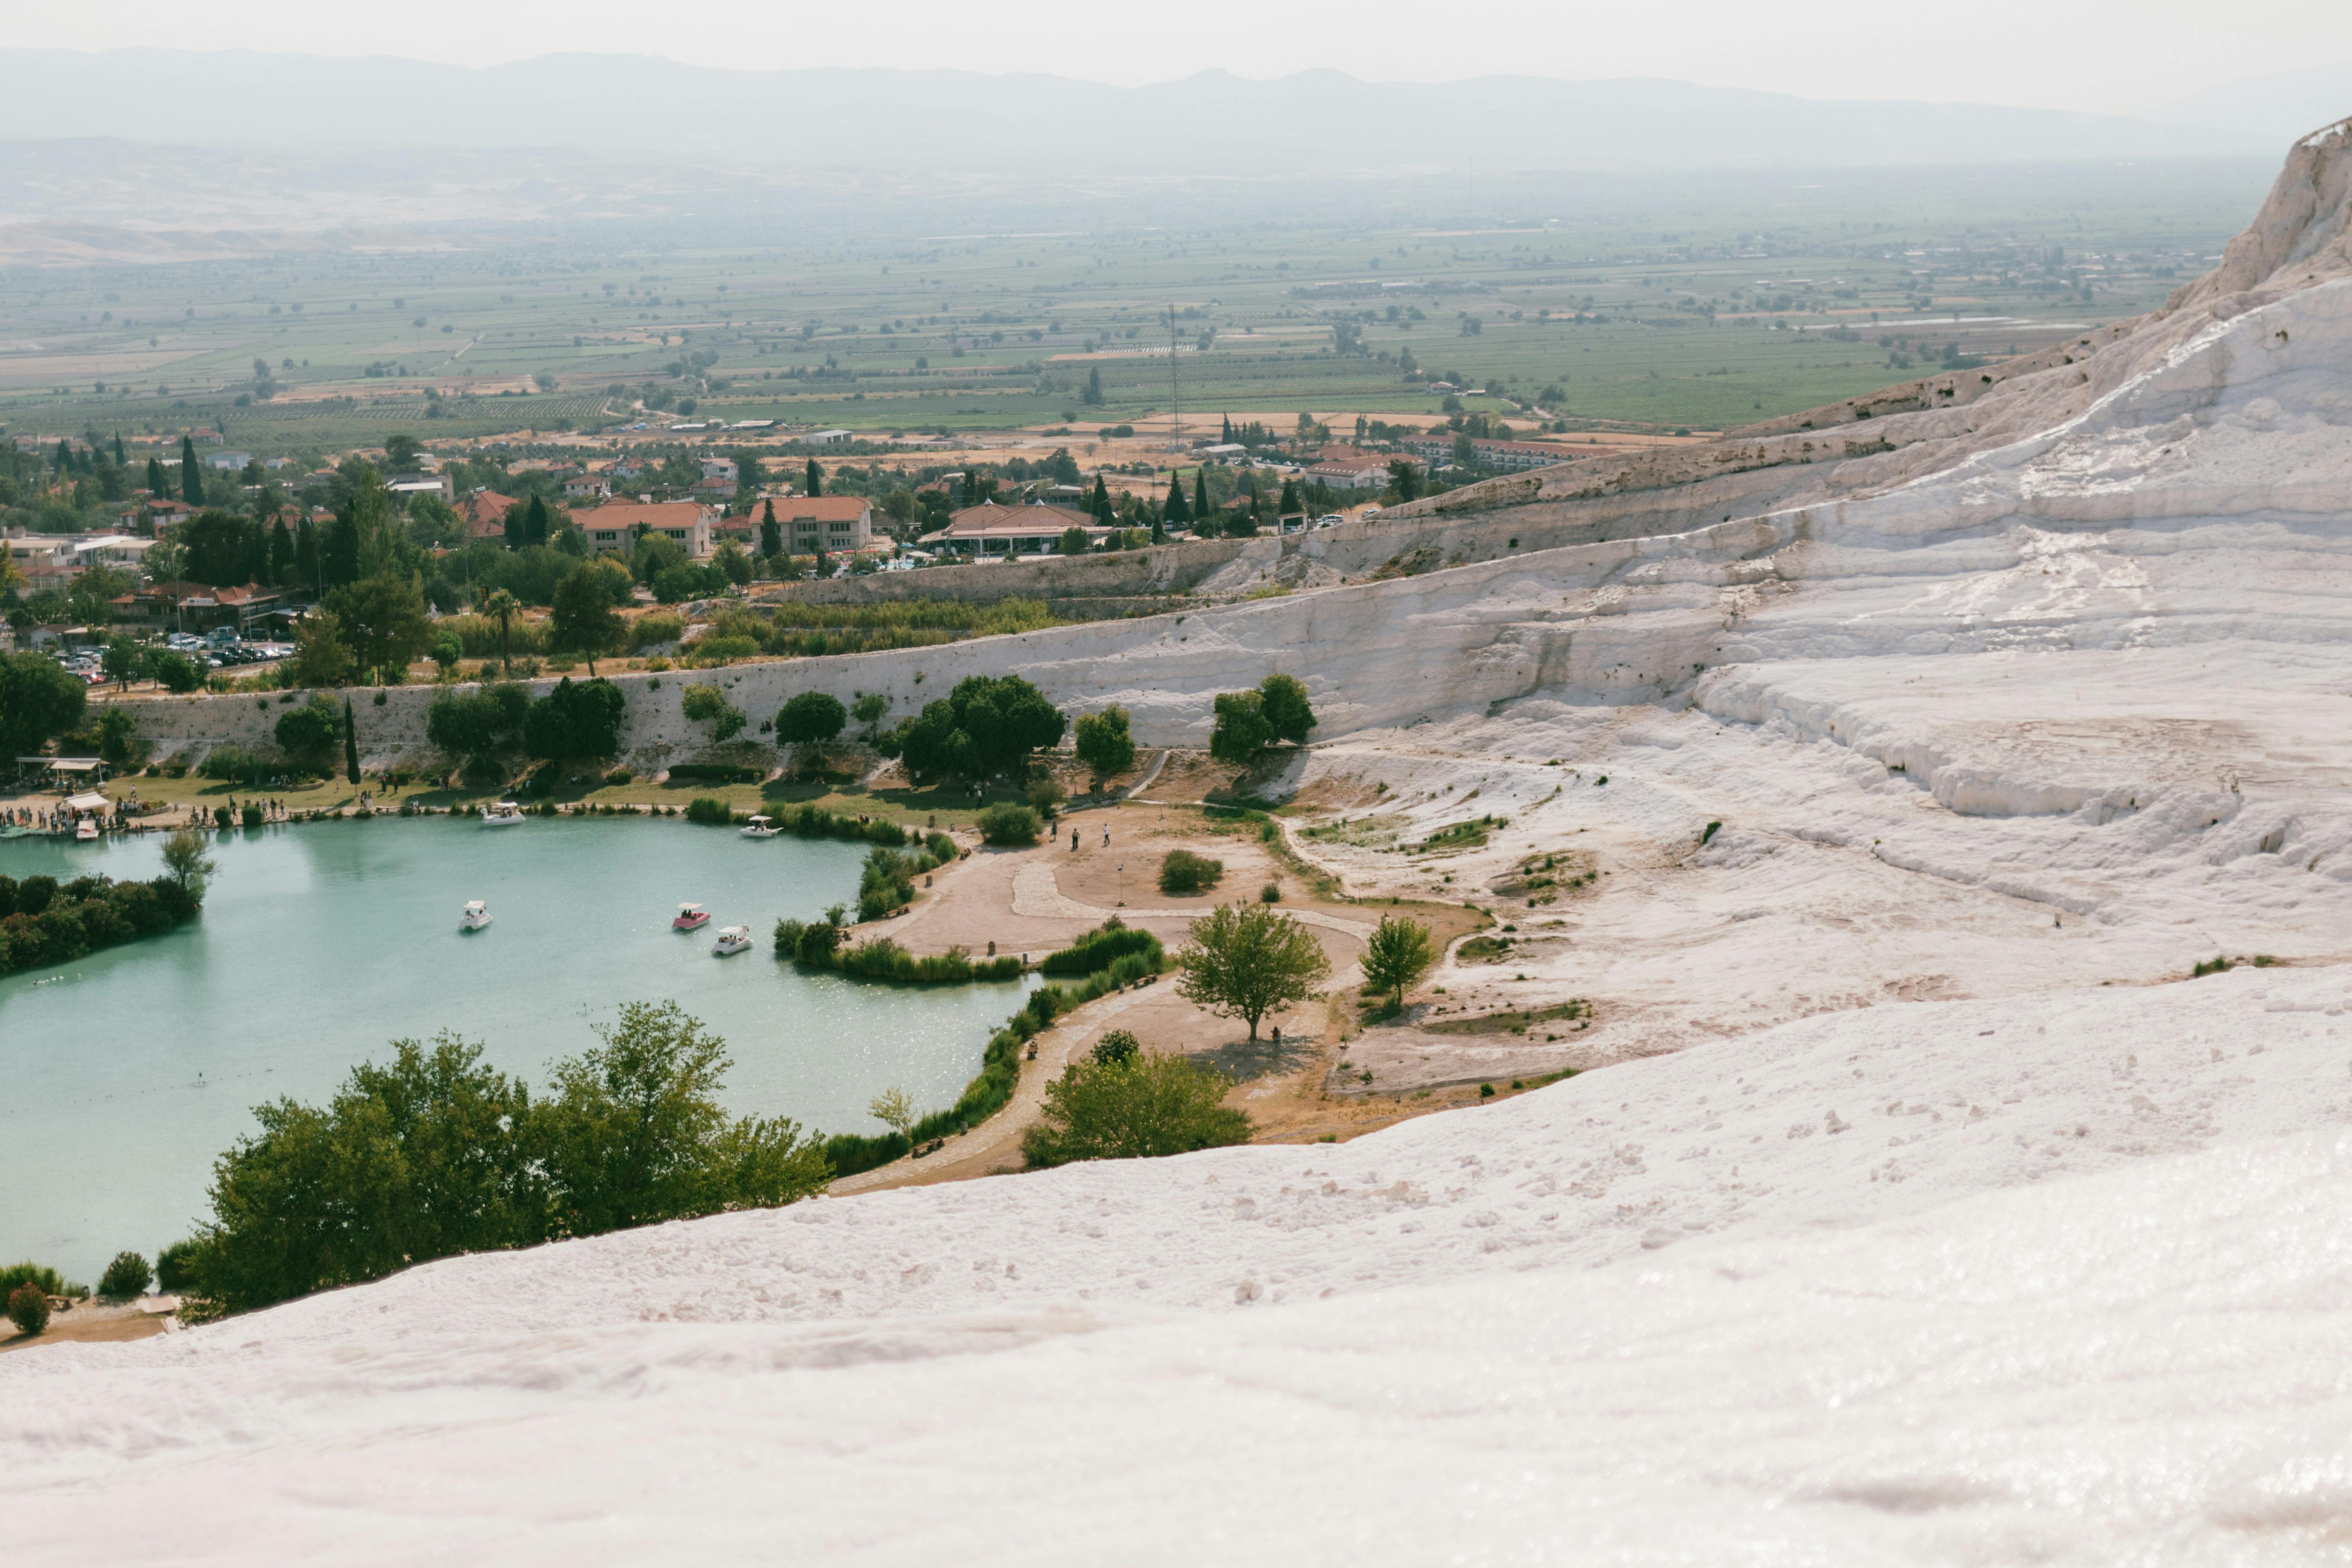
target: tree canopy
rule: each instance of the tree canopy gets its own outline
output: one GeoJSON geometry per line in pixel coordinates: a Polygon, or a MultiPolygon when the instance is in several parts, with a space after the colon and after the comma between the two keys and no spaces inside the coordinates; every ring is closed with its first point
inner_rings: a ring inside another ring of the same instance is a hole
{"type": "Polygon", "coordinates": [[[1179,994],[1213,1011],[1244,1019],[1253,1042],[1265,1013],[1309,996],[1328,976],[1331,965],[1314,937],[1297,921],[1267,905],[1222,905],[1189,927],[1191,944],[1179,954],[1179,994]]]}
{"type": "Polygon", "coordinates": [[[576,683],[567,676],[544,697],[532,703],[524,721],[525,743],[533,756],[560,761],[610,756],[617,752],[625,701],[618,688],[598,678],[576,683]]]}
{"type": "Polygon", "coordinates": [[[896,735],[897,748],[910,771],[924,775],[947,774],[974,778],[1024,768],[1031,752],[1059,743],[1067,721],[1032,684],[1021,678],[972,676],[960,682],[948,697],[931,701],[919,714],[902,722],[896,735]]]}
{"type": "Polygon", "coordinates": [[[0,657],[0,762],[12,768],[16,757],[37,754],[51,738],[72,731],[81,721],[88,701],[86,686],[54,660],[43,655],[22,653],[0,657]]]}
{"type": "Polygon", "coordinates": [[[401,672],[428,647],[432,628],[422,591],[414,578],[385,574],[346,584],[331,591],[321,604],[337,618],[342,637],[361,674],[388,679],[401,672]]]}
{"type": "Polygon", "coordinates": [[[1420,923],[1400,916],[1384,916],[1370,939],[1360,963],[1366,990],[1389,994],[1392,1006],[1402,1006],[1404,993],[1417,984],[1435,963],[1437,952],[1429,930],[1420,923]]]}
{"type": "Polygon", "coordinates": [[[1113,705],[1097,713],[1081,715],[1076,722],[1075,748],[1077,759],[1088,767],[1097,791],[1105,781],[1132,767],[1137,749],[1129,732],[1129,714],[1123,707],[1113,705]]]}
{"type": "Polygon", "coordinates": [[[838,699],[821,691],[804,691],[789,700],[779,711],[775,722],[775,735],[779,745],[828,742],[839,735],[847,721],[848,712],[838,699]]]}
{"type": "Polygon", "coordinates": [[[567,574],[556,587],[549,627],[556,647],[583,654],[588,658],[593,678],[595,658],[620,648],[625,637],[625,626],[614,610],[606,578],[593,563],[584,563],[567,574]]]}

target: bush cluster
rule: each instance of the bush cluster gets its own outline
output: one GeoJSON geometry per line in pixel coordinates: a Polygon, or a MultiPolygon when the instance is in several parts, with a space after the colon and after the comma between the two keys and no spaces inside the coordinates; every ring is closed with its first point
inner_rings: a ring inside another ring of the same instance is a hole
{"type": "Polygon", "coordinates": [[[1024,1133],[1022,1149],[1029,1166],[1042,1168],[1087,1160],[1159,1157],[1246,1142],[1253,1130],[1247,1114],[1222,1104],[1233,1083],[1224,1075],[1178,1056],[1144,1054],[1131,1050],[1113,1057],[1074,1062],[1045,1090],[1040,1121],[1024,1133]]]}
{"type": "Polygon", "coordinates": [[[173,878],[117,883],[102,876],[86,876],[62,885],[48,876],[33,876],[21,882],[0,877],[0,974],[73,960],[99,948],[163,932],[197,914],[201,900],[173,878]]]}
{"type": "Polygon", "coordinates": [[[1042,830],[1042,824],[1036,812],[1029,806],[1001,802],[985,809],[976,818],[976,825],[985,842],[993,847],[1020,847],[1036,845],[1042,830]]]}
{"type": "Polygon", "coordinates": [[[1115,917],[1102,926],[1080,937],[1072,946],[1051,952],[1040,964],[1040,971],[1047,975],[1089,974],[1110,966],[1115,960],[1135,953],[1149,954],[1153,973],[1162,966],[1163,945],[1159,938],[1148,931],[1128,927],[1115,917]]]}
{"type": "Polygon", "coordinates": [[[1163,860],[1158,880],[1161,892],[1172,895],[1193,893],[1213,886],[1223,877],[1223,866],[1221,860],[1207,858],[1180,847],[1169,852],[1163,860]]]}
{"type": "Polygon", "coordinates": [[[115,1256],[101,1276],[98,1289],[99,1296],[114,1300],[126,1300],[142,1295],[152,1273],[144,1257],[137,1252],[125,1251],[115,1256]]]}

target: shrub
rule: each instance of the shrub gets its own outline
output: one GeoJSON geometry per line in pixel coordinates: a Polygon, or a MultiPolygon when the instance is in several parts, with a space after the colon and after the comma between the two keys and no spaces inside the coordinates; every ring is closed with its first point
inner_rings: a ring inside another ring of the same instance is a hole
{"type": "Polygon", "coordinates": [[[654,646],[677,642],[683,635],[685,624],[681,616],[671,615],[650,614],[635,620],[630,630],[628,647],[632,653],[654,646]]]}
{"type": "Polygon", "coordinates": [[[977,825],[985,842],[995,847],[1028,847],[1037,843],[1042,828],[1037,814],[1028,806],[1002,803],[988,808],[978,816],[977,825]]]}
{"type": "Polygon", "coordinates": [[[1139,1052],[1139,1042],[1130,1031],[1120,1029],[1108,1031],[1102,1036],[1090,1053],[1091,1061],[1100,1065],[1121,1065],[1133,1059],[1139,1052]]]}
{"type": "Polygon", "coordinates": [[[270,775],[283,771],[282,765],[244,747],[225,742],[210,749],[198,770],[203,777],[253,786],[270,775]]]}
{"type": "Polygon", "coordinates": [[[1164,858],[1159,876],[1159,885],[1162,892],[1171,895],[1193,893],[1213,886],[1222,878],[1223,868],[1222,861],[1206,858],[1189,850],[1179,848],[1171,851],[1164,858]]]}
{"type": "Polygon", "coordinates": [[[100,1296],[117,1300],[137,1297],[145,1291],[152,1272],[145,1257],[134,1251],[125,1251],[117,1255],[102,1274],[98,1288],[100,1296]]]}
{"type": "Polygon", "coordinates": [[[37,1288],[45,1295],[65,1296],[69,1293],[63,1279],[54,1268],[26,1261],[0,1268],[0,1300],[5,1300],[21,1287],[29,1286],[37,1288]]]}
{"type": "Polygon", "coordinates": [[[1269,881],[1263,886],[1259,895],[1261,901],[1269,904],[1280,902],[1281,891],[1277,882],[1269,881]]]}
{"type": "Polygon", "coordinates": [[[1157,972],[1163,951],[1161,941],[1150,931],[1126,926],[1114,920],[1082,936],[1070,946],[1052,952],[1040,964],[1041,973],[1050,975],[1089,974],[1108,968],[1117,960],[1131,954],[1145,955],[1150,966],[1147,972],[1157,972]]]}
{"type": "Polygon", "coordinates": [[[935,864],[942,866],[953,863],[960,856],[960,851],[953,839],[946,833],[931,832],[924,840],[926,848],[935,864]]]}
{"type": "Polygon", "coordinates": [[[1246,1142],[1254,1129],[1247,1116],[1221,1103],[1232,1084],[1223,1075],[1177,1056],[1138,1054],[1121,1060],[1076,1062],[1046,1089],[1039,1122],[1024,1134],[1023,1148],[1029,1165],[1041,1168],[1086,1160],[1163,1156],[1246,1142]]]}
{"type": "Polygon", "coordinates": [[[725,800],[709,797],[697,797],[689,802],[686,813],[688,819],[699,824],[724,826],[731,821],[731,811],[725,800]]]}
{"type": "Polygon", "coordinates": [[[7,1296],[6,1313],[22,1334],[37,1336],[46,1331],[49,1320],[49,1307],[47,1294],[37,1285],[27,1284],[18,1287],[7,1296]]]}

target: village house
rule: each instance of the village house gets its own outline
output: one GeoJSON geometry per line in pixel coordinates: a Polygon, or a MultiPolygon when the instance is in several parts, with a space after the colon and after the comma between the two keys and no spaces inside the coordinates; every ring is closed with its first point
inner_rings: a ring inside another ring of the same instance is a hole
{"type": "Polygon", "coordinates": [[[576,476],[564,481],[565,497],[572,500],[591,499],[601,500],[609,500],[612,494],[612,485],[609,478],[605,474],[593,473],[576,476]]]}
{"type": "Polygon", "coordinates": [[[133,629],[196,633],[231,626],[242,635],[255,623],[282,609],[289,597],[284,590],[255,585],[215,587],[192,582],[178,581],[142,587],[110,601],[115,624],[133,629]]]}
{"type": "Polygon", "coordinates": [[[1057,550],[1066,531],[1075,526],[1087,531],[1090,548],[1097,546],[1113,531],[1076,510],[1034,502],[1013,506],[992,501],[952,511],[948,527],[923,536],[919,542],[925,549],[982,559],[1050,553],[1057,550]]]}
{"type": "Polygon", "coordinates": [[[718,537],[734,539],[750,552],[757,554],[765,510],[772,503],[787,554],[856,553],[870,548],[873,542],[871,504],[864,498],[853,496],[776,496],[755,500],[749,513],[725,518],[718,527],[718,537]]]}
{"type": "Polygon", "coordinates": [[[720,518],[718,509],[695,500],[663,502],[612,502],[572,514],[591,553],[614,553],[625,558],[633,556],[639,527],[666,535],[682,545],[689,560],[706,560],[715,550],[714,529],[720,518]]]}
{"type": "Polygon", "coordinates": [[[456,503],[455,509],[465,523],[467,536],[469,540],[503,539],[507,511],[516,504],[515,499],[486,489],[478,489],[456,503]]]}
{"type": "MultiPolygon", "coordinates": [[[[1556,444],[1473,437],[1471,443],[1476,460],[1483,465],[1512,472],[1577,460],[1581,455],[1556,444]]],[[[1433,464],[1451,460],[1454,448],[1454,434],[1441,427],[1424,435],[1404,438],[1399,445],[1433,464]]]]}
{"type": "Polygon", "coordinates": [[[1384,489],[1390,482],[1389,458],[1370,454],[1360,454],[1353,457],[1323,460],[1308,466],[1304,471],[1306,477],[1334,489],[1379,491],[1384,489]]]}

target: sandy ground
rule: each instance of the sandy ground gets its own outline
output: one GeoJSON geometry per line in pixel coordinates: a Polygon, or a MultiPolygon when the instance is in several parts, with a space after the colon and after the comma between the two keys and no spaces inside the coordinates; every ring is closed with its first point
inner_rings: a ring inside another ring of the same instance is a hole
{"type": "Polygon", "coordinates": [[[0,1339],[0,1353],[66,1343],[121,1342],[149,1338],[167,1331],[165,1315],[145,1310],[140,1303],[112,1304],[93,1300],[53,1313],[50,1323],[41,1335],[34,1336],[12,1331],[0,1339]]]}

